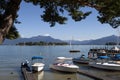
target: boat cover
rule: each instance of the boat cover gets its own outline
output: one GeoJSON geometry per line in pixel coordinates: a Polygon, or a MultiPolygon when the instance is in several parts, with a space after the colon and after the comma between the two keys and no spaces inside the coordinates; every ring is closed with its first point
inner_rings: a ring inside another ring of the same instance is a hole
{"type": "Polygon", "coordinates": [[[120,54],[116,54],[115,57],[120,57],[120,54]]]}
{"type": "Polygon", "coordinates": [[[32,60],[37,59],[43,59],[43,57],[41,56],[34,56],[33,55],[32,60]]]}
{"type": "Polygon", "coordinates": [[[115,57],[111,58],[114,60],[120,60],[120,54],[116,54],[115,57]]]}
{"type": "Polygon", "coordinates": [[[100,56],[97,58],[104,59],[108,59],[110,57],[106,56],[100,56]]]}

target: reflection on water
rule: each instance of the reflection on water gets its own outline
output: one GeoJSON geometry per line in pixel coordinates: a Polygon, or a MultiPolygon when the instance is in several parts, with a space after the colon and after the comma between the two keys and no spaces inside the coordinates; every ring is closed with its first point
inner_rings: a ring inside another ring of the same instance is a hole
{"type": "MultiPolygon", "coordinates": [[[[70,47],[68,46],[0,46],[0,64],[1,62],[0,69],[0,80],[24,80],[20,70],[21,62],[25,62],[23,61],[27,59],[31,62],[31,57],[34,56],[40,56],[38,55],[44,56],[44,60],[45,66],[44,71],[40,73],[34,73],[36,80],[69,80],[67,79],[74,80],[94,80],[90,78],[80,74],[68,74],[56,71],[49,69],[49,64],[53,63],[56,57],[62,56],[67,57],[74,57],[72,58],[78,57],[82,54],[86,54],[84,55],[87,56],[87,54],[91,46],[85,45],[77,45],[79,46],[74,46],[74,48],[81,51],[80,53],[76,53],[72,54],[69,53],[70,47]]],[[[115,79],[113,80],[119,80],[120,78],[120,73],[118,72],[113,72],[101,70],[89,67],[88,65],[83,65],[75,63],[77,65],[80,67],[80,70],[85,70],[92,74],[100,76],[105,76],[110,77],[115,79]]]]}
{"type": "Polygon", "coordinates": [[[34,77],[35,75],[35,80],[44,80],[43,77],[44,75],[44,71],[40,72],[33,73],[34,77]]]}
{"type": "Polygon", "coordinates": [[[94,80],[92,79],[82,75],[80,75],[76,73],[67,73],[61,72],[54,70],[48,70],[50,71],[45,71],[44,78],[44,80],[94,80]]]}
{"type": "Polygon", "coordinates": [[[82,75],[80,75],[76,73],[67,73],[61,72],[54,70],[46,70],[48,71],[37,72],[39,73],[35,72],[37,73],[33,73],[35,80],[94,80],[90,78],[82,75]]]}

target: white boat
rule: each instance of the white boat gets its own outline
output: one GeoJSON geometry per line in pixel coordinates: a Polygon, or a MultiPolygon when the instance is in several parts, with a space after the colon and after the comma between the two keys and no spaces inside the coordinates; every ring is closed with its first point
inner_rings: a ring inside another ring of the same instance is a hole
{"type": "MultiPolygon", "coordinates": [[[[37,72],[42,71],[45,65],[44,63],[40,62],[35,62],[30,66],[32,66],[32,70],[37,72]]],[[[34,56],[33,55],[32,60],[39,59],[43,59],[43,57],[39,56],[34,56]]]]}
{"type": "Polygon", "coordinates": [[[118,51],[120,51],[120,49],[116,46],[115,46],[111,48],[111,50],[118,51]]]}
{"type": "Polygon", "coordinates": [[[111,70],[120,70],[120,64],[113,63],[105,62],[104,63],[100,62],[89,62],[89,66],[102,69],[111,70]]]}
{"type": "Polygon", "coordinates": [[[73,73],[78,71],[79,67],[78,66],[73,64],[72,61],[60,60],[56,62],[52,64],[51,63],[49,67],[52,69],[60,71],[65,72],[73,73]]]}
{"type": "Polygon", "coordinates": [[[107,56],[99,56],[99,59],[94,61],[89,62],[89,66],[102,69],[109,70],[120,70],[120,64],[118,64],[114,61],[107,60],[110,58],[107,56]]]}
{"type": "Polygon", "coordinates": [[[72,57],[66,58],[68,57],[57,57],[57,60],[72,60],[72,57]]]}
{"type": "Polygon", "coordinates": [[[74,58],[72,59],[74,63],[75,62],[83,64],[88,64],[89,63],[89,59],[84,57],[86,55],[81,55],[80,57],[74,58]]]}

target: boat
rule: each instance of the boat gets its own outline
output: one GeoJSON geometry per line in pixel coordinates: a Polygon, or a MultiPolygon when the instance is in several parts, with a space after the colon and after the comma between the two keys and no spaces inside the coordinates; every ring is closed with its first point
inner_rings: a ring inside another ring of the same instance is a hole
{"type": "Polygon", "coordinates": [[[76,73],[78,71],[79,67],[78,66],[73,64],[71,60],[70,62],[68,59],[68,61],[64,59],[59,60],[55,59],[58,61],[55,61],[52,65],[51,63],[49,67],[52,69],[59,71],[71,73],[76,73]]]}
{"type": "Polygon", "coordinates": [[[111,58],[112,60],[116,61],[120,61],[120,52],[119,54],[115,54],[115,56],[111,58]]]}
{"type": "Polygon", "coordinates": [[[44,58],[40,56],[33,56],[32,58],[32,62],[33,60],[37,60],[37,62],[33,62],[31,66],[32,66],[32,71],[38,72],[43,70],[43,69],[45,65],[44,63],[40,62],[38,62],[38,59],[42,60],[44,58]]]}
{"type": "Polygon", "coordinates": [[[93,61],[89,62],[89,66],[101,69],[108,70],[116,70],[120,71],[120,64],[118,64],[114,61],[105,60],[109,58],[108,56],[99,56],[100,60],[101,59],[103,60],[93,61]]]}
{"type": "Polygon", "coordinates": [[[71,53],[75,53],[80,52],[80,50],[74,49],[72,45],[73,37],[72,40],[70,42],[70,47],[72,47],[71,51],[70,49],[69,52],[71,53]]]}
{"type": "Polygon", "coordinates": [[[112,58],[113,57],[115,57],[115,55],[120,53],[120,48],[117,46],[115,46],[111,48],[94,48],[89,50],[88,54],[88,58],[92,59],[96,59],[100,56],[108,56],[112,58]]]}
{"type": "Polygon", "coordinates": [[[91,62],[90,61],[89,66],[102,69],[109,70],[120,70],[120,64],[112,63],[106,62],[102,63],[104,62],[91,62]]]}
{"type": "Polygon", "coordinates": [[[100,56],[105,56],[109,53],[106,52],[107,49],[103,49],[99,48],[101,49],[97,48],[95,49],[90,49],[88,53],[88,58],[92,59],[96,59],[100,56]]]}
{"type": "Polygon", "coordinates": [[[80,50],[74,50],[76,49],[68,51],[71,53],[80,52],[80,50]]]}
{"type": "Polygon", "coordinates": [[[89,63],[89,59],[84,57],[86,56],[83,54],[79,57],[75,58],[72,59],[74,63],[75,62],[83,64],[88,64],[89,63]]]}
{"type": "Polygon", "coordinates": [[[57,57],[57,60],[72,60],[72,57],[66,58],[68,57],[57,57]]]}
{"type": "Polygon", "coordinates": [[[115,46],[111,48],[111,50],[116,51],[120,51],[120,49],[116,46],[115,46]]]}
{"type": "Polygon", "coordinates": [[[113,47],[107,51],[109,52],[107,53],[116,54],[120,53],[120,48],[117,46],[115,46],[113,47]]]}

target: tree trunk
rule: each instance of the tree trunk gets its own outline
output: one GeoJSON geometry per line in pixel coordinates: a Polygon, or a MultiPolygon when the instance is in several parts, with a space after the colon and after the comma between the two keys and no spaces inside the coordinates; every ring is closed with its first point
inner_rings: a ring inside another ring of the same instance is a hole
{"type": "Polygon", "coordinates": [[[6,36],[8,33],[10,29],[14,23],[14,19],[15,20],[17,16],[17,12],[19,9],[20,4],[22,0],[10,0],[7,5],[6,7],[7,7],[5,10],[4,14],[1,16],[0,17],[0,44],[2,44],[6,37],[6,36]]]}

